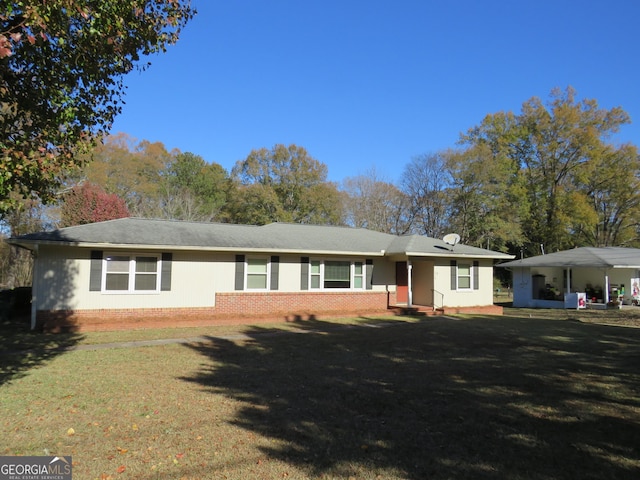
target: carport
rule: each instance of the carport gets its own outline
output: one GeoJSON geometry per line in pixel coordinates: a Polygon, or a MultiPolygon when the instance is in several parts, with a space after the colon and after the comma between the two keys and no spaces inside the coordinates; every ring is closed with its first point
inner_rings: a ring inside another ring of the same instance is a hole
{"type": "Polygon", "coordinates": [[[566,308],[568,295],[576,293],[586,293],[588,301],[605,306],[623,296],[624,303],[631,303],[632,289],[639,285],[632,285],[632,280],[640,278],[640,249],[619,247],[582,247],[549,254],[509,261],[495,266],[511,269],[512,275],[514,299],[513,303],[514,307],[543,308],[566,308]]]}

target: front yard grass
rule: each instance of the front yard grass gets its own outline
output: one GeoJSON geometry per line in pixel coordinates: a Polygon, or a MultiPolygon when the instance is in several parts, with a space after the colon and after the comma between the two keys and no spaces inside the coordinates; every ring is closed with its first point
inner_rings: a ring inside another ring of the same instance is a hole
{"type": "Polygon", "coordinates": [[[637,478],[640,467],[640,330],[585,322],[569,318],[545,319],[511,309],[514,316],[380,319],[350,319],[339,322],[312,321],[277,325],[70,335],[66,337],[42,336],[41,342],[25,333],[21,343],[5,332],[3,345],[17,352],[25,343],[31,347],[29,361],[16,361],[16,355],[0,355],[0,455],[73,455],[74,479],[350,479],[603,479],[637,478]],[[122,349],[64,350],[72,345],[168,337],[199,338],[197,342],[122,349]]]}

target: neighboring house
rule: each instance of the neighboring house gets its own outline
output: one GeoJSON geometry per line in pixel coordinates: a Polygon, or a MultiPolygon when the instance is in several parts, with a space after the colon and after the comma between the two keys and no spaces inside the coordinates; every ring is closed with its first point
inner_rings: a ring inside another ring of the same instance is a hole
{"type": "Polygon", "coordinates": [[[603,307],[624,296],[624,303],[631,303],[633,291],[632,279],[640,278],[640,249],[617,247],[583,247],[564,251],[502,263],[496,266],[507,268],[512,271],[513,281],[513,306],[533,308],[575,308],[575,301],[568,294],[585,293],[586,302],[603,307]]]}
{"type": "Polygon", "coordinates": [[[9,243],[31,250],[35,258],[33,279],[32,328],[39,326],[49,330],[73,327],[91,329],[150,325],[162,321],[168,326],[213,323],[242,319],[294,319],[341,315],[358,315],[388,312],[388,307],[420,305],[450,311],[495,311],[492,294],[494,261],[514,258],[503,253],[461,245],[450,246],[441,240],[420,236],[398,236],[356,228],[275,223],[261,226],[125,218],[10,238],[9,243]]]}

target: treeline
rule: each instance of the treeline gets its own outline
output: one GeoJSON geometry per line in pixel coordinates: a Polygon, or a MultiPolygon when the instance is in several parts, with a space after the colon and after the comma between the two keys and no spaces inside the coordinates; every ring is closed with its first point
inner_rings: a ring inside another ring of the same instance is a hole
{"type": "MultiPolygon", "coordinates": [[[[579,246],[640,246],[640,191],[639,184],[640,164],[636,145],[613,143],[614,135],[631,120],[621,108],[601,109],[595,100],[577,100],[574,90],[554,90],[546,103],[535,97],[524,103],[519,113],[503,112],[487,115],[481,123],[460,136],[459,144],[448,150],[420,155],[410,160],[397,183],[386,180],[373,170],[337,183],[328,181],[328,168],[299,145],[278,145],[251,151],[245,159],[237,162],[230,171],[195,154],[166,150],[163,144],[135,140],[124,134],[109,136],[81,162],[87,166],[64,179],[66,187],[53,207],[44,207],[32,199],[3,217],[6,233],[18,234],[45,228],[60,227],[130,215],[142,217],[255,224],[283,222],[347,225],[397,234],[418,234],[437,237],[456,231],[466,244],[518,254],[532,255],[579,246]]],[[[16,274],[6,274],[9,262],[5,253],[1,267],[12,283],[21,283],[16,274]]]]}

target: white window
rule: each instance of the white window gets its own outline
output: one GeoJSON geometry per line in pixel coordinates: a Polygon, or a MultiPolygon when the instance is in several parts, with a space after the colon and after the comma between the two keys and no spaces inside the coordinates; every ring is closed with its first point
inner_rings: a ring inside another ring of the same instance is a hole
{"type": "Polygon", "coordinates": [[[318,260],[312,260],[310,263],[310,287],[313,289],[319,289],[321,285],[321,262],[318,260]]]}
{"type": "Polygon", "coordinates": [[[457,269],[457,285],[458,289],[472,289],[472,268],[470,264],[458,264],[457,269]]]}
{"type": "Polygon", "coordinates": [[[268,288],[269,270],[269,261],[265,258],[248,258],[246,267],[246,290],[265,290],[268,288]]]}
{"type": "Polygon", "coordinates": [[[354,271],[353,276],[353,288],[358,289],[362,289],[364,286],[364,270],[362,262],[355,262],[353,267],[354,271]]]}
{"type": "Polygon", "coordinates": [[[351,265],[349,261],[324,261],[324,277],[323,288],[350,288],[351,284],[350,280],[351,276],[351,265]]]}
{"type": "Polygon", "coordinates": [[[158,257],[142,256],[137,256],[135,259],[135,281],[134,290],[139,291],[146,290],[146,291],[158,289],[158,257]]]}
{"type": "Polygon", "coordinates": [[[128,255],[117,254],[104,256],[104,267],[103,290],[109,292],[155,292],[159,291],[159,282],[160,260],[158,256],[150,255],[128,255]]]}
{"type": "Polygon", "coordinates": [[[365,286],[365,271],[363,262],[355,262],[340,260],[311,260],[309,272],[310,278],[309,284],[311,289],[363,289],[365,286]]]}

